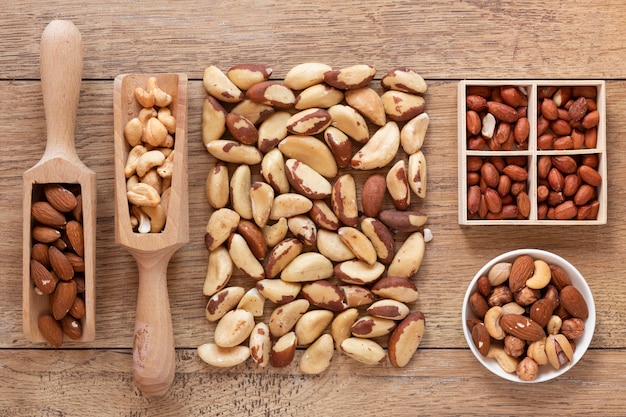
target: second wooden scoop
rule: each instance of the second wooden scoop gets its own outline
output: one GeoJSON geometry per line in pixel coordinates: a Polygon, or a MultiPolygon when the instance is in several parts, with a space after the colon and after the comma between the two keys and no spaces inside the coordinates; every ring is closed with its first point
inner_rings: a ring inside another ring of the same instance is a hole
{"type": "Polygon", "coordinates": [[[138,267],[138,292],[133,350],[133,368],[135,383],[145,396],[151,398],[163,396],[172,385],[175,373],[175,353],[172,323],[167,285],[167,268],[172,255],[189,240],[187,158],[187,78],[185,74],[127,74],[116,77],[114,85],[115,163],[115,232],[116,242],[125,247],[134,258],[138,267]],[[171,191],[164,230],[157,233],[139,233],[134,231],[131,225],[124,168],[131,148],[124,136],[124,128],[129,120],[137,115],[140,108],[134,96],[135,87],[146,88],[149,77],[156,77],[159,87],[172,96],[171,111],[176,120],[174,165],[171,181],[171,191]]]}

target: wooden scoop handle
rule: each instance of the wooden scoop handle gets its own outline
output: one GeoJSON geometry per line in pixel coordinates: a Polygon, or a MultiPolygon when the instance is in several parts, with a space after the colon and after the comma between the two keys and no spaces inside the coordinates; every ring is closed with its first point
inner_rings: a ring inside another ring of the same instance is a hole
{"type": "Polygon", "coordinates": [[[74,133],[81,83],[83,60],[83,47],[81,34],[71,21],[55,20],[48,24],[42,35],[40,47],[40,72],[47,133],[47,141],[45,155],[50,158],[60,155],[67,159],[78,159],[75,148],[74,133]]]}
{"type": "Polygon", "coordinates": [[[134,253],[138,265],[139,281],[133,351],[133,367],[135,382],[144,395],[149,398],[155,398],[163,396],[168,390],[173,382],[175,374],[175,353],[172,323],[167,285],[167,269],[171,255],[160,251],[155,253],[134,253]]]}

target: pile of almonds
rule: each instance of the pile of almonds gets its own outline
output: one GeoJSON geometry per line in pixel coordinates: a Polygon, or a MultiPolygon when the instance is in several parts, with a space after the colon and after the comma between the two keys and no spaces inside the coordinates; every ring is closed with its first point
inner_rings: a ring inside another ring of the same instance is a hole
{"type": "Polygon", "coordinates": [[[409,305],[418,299],[418,290],[412,280],[419,270],[430,231],[424,228],[428,217],[411,205],[412,195],[422,199],[426,196],[426,162],[421,149],[429,121],[423,96],[428,86],[416,72],[406,68],[394,68],[381,78],[382,95],[370,86],[377,70],[368,64],[335,69],[322,63],[304,63],[290,69],[282,82],[270,80],[272,68],[259,64],[239,64],[224,72],[212,65],[205,70],[203,82],[208,95],[203,106],[202,137],[208,152],[217,159],[206,180],[206,198],[213,209],[206,228],[205,242],[210,254],[203,292],[208,298],[205,317],[216,324],[213,342],[198,347],[199,357],[213,366],[236,366],[251,357],[259,366],[283,367],[292,363],[297,347],[306,348],[299,365],[303,373],[321,373],[330,365],[335,349],[365,364],[379,364],[389,359],[393,366],[404,367],[416,352],[424,332],[425,318],[420,311],[411,311],[409,305]],[[229,286],[229,281],[238,269],[251,285],[229,286]],[[353,170],[370,172],[363,184],[357,184],[353,170]],[[396,242],[398,236],[407,237],[403,242],[396,242]]]}
{"type": "Polygon", "coordinates": [[[172,96],[158,86],[156,77],[149,77],[146,88],[137,87],[134,92],[135,99],[141,106],[139,113],[128,122],[124,129],[124,136],[131,148],[125,166],[124,171],[127,182],[126,186],[130,212],[131,224],[134,230],[139,233],[159,233],[165,228],[171,181],[174,166],[176,121],[171,109],[172,96]]]}
{"type": "Polygon", "coordinates": [[[84,283],[84,239],[82,221],[82,208],[80,186],[61,184],[36,185],[34,196],[41,194],[31,206],[32,228],[32,239],[33,245],[31,251],[30,272],[35,291],[43,297],[50,297],[50,311],[38,317],[38,326],[41,333],[48,342],[56,347],[62,346],[64,335],[73,340],[79,339],[82,335],[82,320],[85,316],[84,283]]]}
{"type": "Polygon", "coordinates": [[[540,366],[548,365],[557,370],[572,361],[576,340],[584,334],[585,322],[589,315],[588,307],[584,298],[565,271],[560,267],[524,254],[517,257],[511,262],[501,262],[493,265],[486,275],[479,277],[476,291],[469,296],[468,304],[473,316],[467,319],[466,325],[471,333],[473,342],[479,352],[485,357],[494,358],[505,372],[514,373],[523,381],[532,381],[538,377],[540,366]]]}

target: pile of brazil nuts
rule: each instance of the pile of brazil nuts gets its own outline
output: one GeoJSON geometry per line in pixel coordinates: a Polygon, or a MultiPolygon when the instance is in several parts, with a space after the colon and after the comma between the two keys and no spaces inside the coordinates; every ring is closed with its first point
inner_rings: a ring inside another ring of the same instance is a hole
{"type": "Polygon", "coordinates": [[[124,170],[127,181],[126,186],[132,228],[139,233],[159,233],[165,228],[171,181],[173,171],[175,154],[174,146],[175,142],[176,120],[169,106],[172,102],[172,96],[158,86],[156,77],[149,77],[146,88],[137,87],[134,92],[135,99],[142,107],[138,114],[127,123],[124,129],[124,135],[126,140],[131,147],[124,170]]]}
{"type": "Polygon", "coordinates": [[[494,265],[487,274],[478,278],[477,289],[469,298],[469,307],[474,316],[468,319],[465,324],[470,331],[474,345],[483,356],[495,359],[505,372],[514,373],[523,381],[531,381],[537,378],[540,366],[550,366],[556,369],[571,363],[576,346],[575,341],[583,335],[589,312],[585,299],[562,268],[525,254],[519,256],[511,262],[501,262],[494,265]]]}
{"type": "Polygon", "coordinates": [[[212,211],[206,228],[205,243],[210,255],[202,293],[207,297],[206,319],[215,324],[213,341],[197,347],[200,358],[212,366],[236,366],[250,358],[260,366],[285,367],[293,361],[297,348],[306,348],[298,364],[301,372],[314,375],[327,369],[336,350],[364,364],[380,364],[388,359],[394,367],[405,367],[417,350],[424,332],[425,315],[408,307],[418,299],[418,290],[413,281],[420,267],[431,230],[424,228],[428,217],[415,207],[426,195],[426,161],[421,150],[429,122],[423,95],[428,87],[420,75],[408,68],[393,68],[380,79],[381,94],[371,85],[377,70],[369,65],[357,65],[336,69],[321,63],[302,63],[290,69],[282,81],[269,80],[273,70],[264,64],[240,64],[225,72],[213,65],[204,71],[203,83],[208,95],[203,105],[202,138],[207,150],[217,160],[210,170],[206,182],[206,196],[212,211]],[[230,278],[239,271],[248,284],[229,285],[230,278]],[[357,184],[353,170],[367,172],[364,184],[357,184]]]}
{"type": "Polygon", "coordinates": [[[74,341],[82,337],[83,319],[86,311],[84,297],[85,284],[84,279],[85,266],[84,261],[84,238],[82,220],[82,202],[80,185],[55,184],[36,185],[35,195],[42,194],[31,206],[32,228],[32,242],[30,268],[31,277],[36,293],[50,299],[50,311],[38,317],[38,328],[45,339],[55,347],[61,347],[65,335],[74,341]]]}

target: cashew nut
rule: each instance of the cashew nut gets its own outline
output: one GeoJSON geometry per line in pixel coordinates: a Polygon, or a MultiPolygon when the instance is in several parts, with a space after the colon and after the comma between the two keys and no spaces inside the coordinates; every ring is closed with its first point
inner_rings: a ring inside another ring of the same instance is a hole
{"type": "Polygon", "coordinates": [[[533,274],[526,282],[526,287],[534,289],[541,289],[547,286],[551,279],[551,270],[548,264],[544,261],[540,259],[536,259],[534,262],[534,270],[533,274]]]}
{"type": "Polygon", "coordinates": [[[158,206],[152,207],[146,206],[142,207],[143,212],[149,217],[150,229],[150,233],[157,233],[163,230],[166,222],[166,213],[161,204],[156,205],[158,206]]]}
{"type": "Polygon", "coordinates": [[[140,87],[136,87],[134,91],[135,98],[140,105],[144,108],[152,108],[155,103],[155,99],[154,95],[151,91],[147,91],[140,87]]]}
{"type": "Polygon", "coordinates": [[[127,192],[127,197],[130,203],[139,206],[149,206],[153,207],[159,204],[161,199],[159,193],[153,187],[148,184],[142,183],[138,183],[131,188],[127,192]]]}
{"type": "Polygon", "coordinates": [[[140,181],[139,177],[135,174],[128,178],[128,179],[126,183],[126,189],[127,191],[131,189],[134,185],[140,182],[140,181]]]}
{"type": "Polygon", "coordinates": [[[144,126],[150,118],[153,118],[157,116],[157,111],[153,108],[144,108],[139,111],[139,113],[137,117],[141,122],[144,126]]]}
{"type": "Polygon", "coordinates": [[[141,141],[143,134],[144,125],[140,119],[136,117],[129,121],[126,125],[124,129],[124,136],[127,142],[133,147],[141,144],[141,141]]]}
{"type": "Polygon", "coordinates": [[[151,92],[154,96],[154,102],[156,106],[161,107],[165,107],[169,105],[172,101],[172,96],[168,94],[164,91],[158,86],[156,77],[150,77],[147,81],[147,90],[151,92]]]}
{"type": "Polygon", "coordinates": [[[160,177],[163,178],[171,178],[174,168],[174,158],[175,152],[173,151],[169,153],[164,162],[157,168],[157,172],[160,177]]]}
{"type": "Polygon", "coordinates": [[[162,152],[158,150],[152,150],[144,153],[139,157],[136,168],[136,172],[139,177],[143,177],[149,171],[154,167],[158,167],[162,165],[166,159],[162,152]]]}
{"type": "Polygon", "coordinates": [[[166,128],[169,134],[174,134],[176,131],[176,120],[171,111],[168,107],[163,107],[158,110],[157,118],[161,121],[166,128]]]}
{"type": "Polygon", "coordinates": [[[162,122],[158,118],[152,117],[147,120],[145,128],[144,128],[142,140],[147,143],[155,147],[164,146],[168,135],[168,131],[162,122]]]}
{"type": "Polygon", "coordinates": [[[131,212],[138,222],[137,227],[137,231],[140,233],[146,233],[150,232],[151,228],[150,219],[143,211],[140,207],[136,206],[131,206],[131,212]]]}
{"type": "Polygon", "coordinates": [[[494,358],[503,370],[508,373],[515,373],[519,362],[519,359],[511,356],[506,353],[502,347],[492,344],[487,355],[490,358],[494,358]]]}
{"type": "Polygon", "coordinates": [[[136,173],[136,170],[139,159],[143,154],[147,152],[147,150],[143,145],[138,145],[133,147],[129,153],[125,166],[124,170],[126,178],[129,178],[136,173]]]}
{"type": "MultiPolygon", "coordinates": [[[[161,195],[162,193],[162,179],[157,172],[157,168],[151,168],[146,174],[140,178],[140,182],[148,184],[155,188],[161,195]]],[[[127,189],[131,187],[127,187],[127,189]]]]}
{"type": "Polygon", "coordinates": [[[491,337],[497,340],[503,340],[506,335],[499,322],[502,315],[502,307],[498,306],[492,306],[486,313],[484,317],[484,323],[487,330],[491,337]]]}

